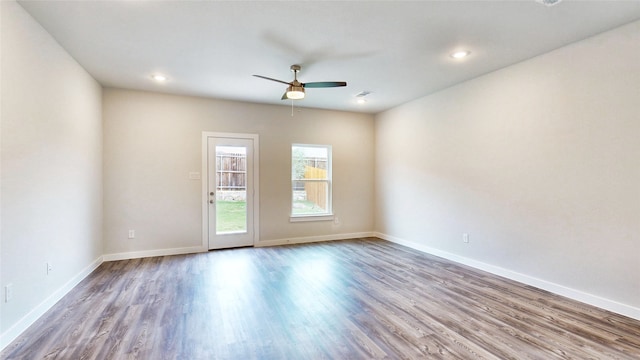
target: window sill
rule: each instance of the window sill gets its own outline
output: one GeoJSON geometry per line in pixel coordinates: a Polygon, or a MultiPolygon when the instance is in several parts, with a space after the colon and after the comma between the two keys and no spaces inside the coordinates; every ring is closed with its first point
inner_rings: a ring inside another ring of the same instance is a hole
{"type": "Polygon", "coordinates": [[[324,221],[333,221],[334,219],[334,215],[332,214],[327,214],[323,215],[304,215],[290,216],[290,222],[303,222],[324,221]]]}

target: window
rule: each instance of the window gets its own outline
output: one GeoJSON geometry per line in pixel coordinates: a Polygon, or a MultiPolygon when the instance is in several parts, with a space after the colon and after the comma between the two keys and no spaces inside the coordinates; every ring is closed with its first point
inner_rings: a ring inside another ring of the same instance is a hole
{"type": "Polygon", "coordinates": [[[331,201],[331,147],[327,145],[314,145],[292,144],[292,198],[291,221],[333,220],[331,201]]]}

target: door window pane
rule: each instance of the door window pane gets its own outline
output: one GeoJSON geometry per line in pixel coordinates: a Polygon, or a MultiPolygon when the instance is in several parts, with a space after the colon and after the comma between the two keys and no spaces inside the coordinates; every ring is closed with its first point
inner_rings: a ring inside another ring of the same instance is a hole
{"type": "Polygon", "coordinates": [[[216,146],[216,234],[237,233],[243,233],[247,231],[247,212],[246,199],[247,169],[246,148],[239,146],[216,146]]]}

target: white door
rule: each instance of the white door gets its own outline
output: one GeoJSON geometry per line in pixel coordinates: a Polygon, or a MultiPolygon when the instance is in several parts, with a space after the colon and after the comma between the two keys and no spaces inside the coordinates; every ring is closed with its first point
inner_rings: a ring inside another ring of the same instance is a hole
{"type": "Polygon", "coordinates": [[[253,246],[256,238],[256,201],[255,188],[257,184],[256,160],[257,140],[254,135],[245,137],[241,134],[221,134],[211,133],[206,136],[206,193],[203,198],[206,202],[206,226],[208,249],[214,249],[253,246]]]}

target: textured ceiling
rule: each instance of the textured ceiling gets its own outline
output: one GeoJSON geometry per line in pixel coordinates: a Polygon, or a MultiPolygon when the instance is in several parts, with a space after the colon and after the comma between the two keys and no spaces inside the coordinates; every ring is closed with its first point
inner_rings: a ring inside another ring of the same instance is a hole
{"type": "Polygon", "coordinates": [[[280,99],[287,85],[255,78],[252,73],[288,81],[292,79],[290,64],[301,64],[300,81],[348,81],[348,87],[329,89],[308,89],[306,98],[295,103],[299,106],[375,113],[636,20],[640,19],[640,1],[564,1],[550,8],[533,0],[509,1],[343,1],[299,1],[293,2],[244,1],[18,1],[103,86],[145,90],[273,104],[291,104],[280,99]],[[462,60],[454,60],[448,54],[457,49],[468,49],[472,55],[462,60]],[[156,72],[166,74],[170,80],[163,84],[154,83],[149,77],[156,72]],[[355,95],[368,90],[367,104],[357,105],[355,95]]]}

